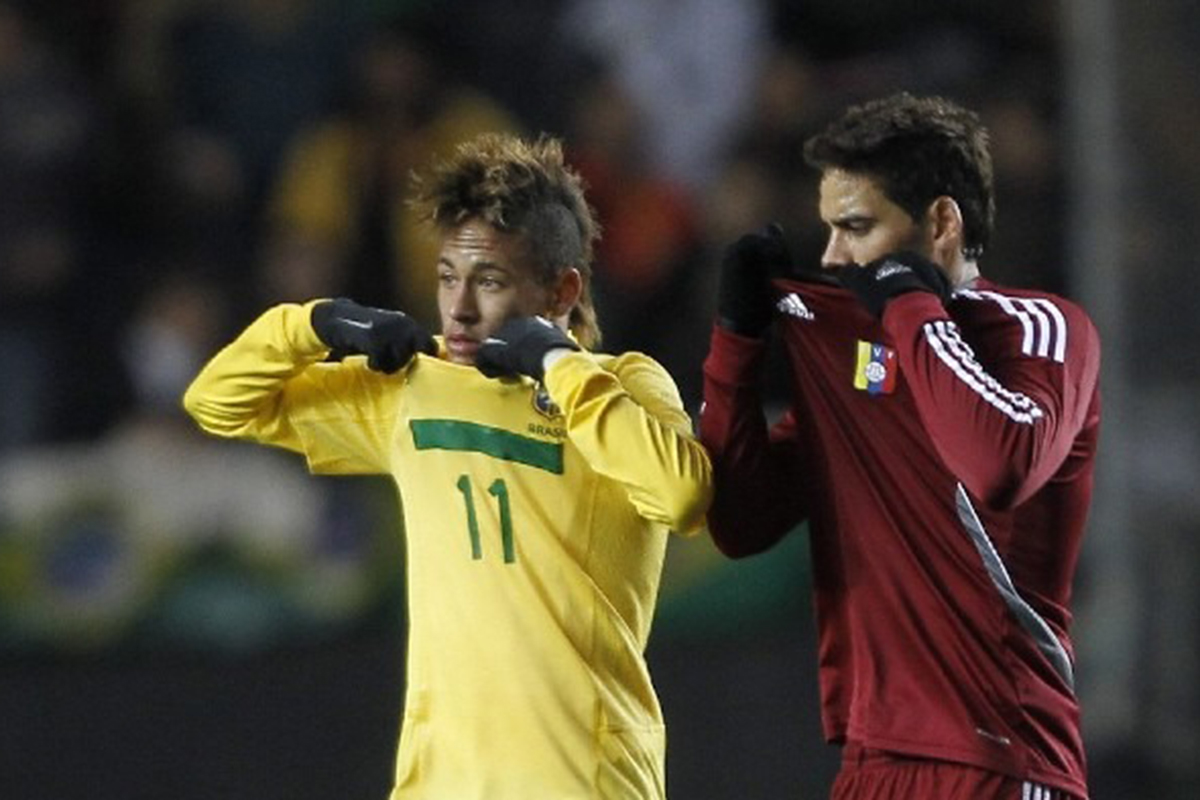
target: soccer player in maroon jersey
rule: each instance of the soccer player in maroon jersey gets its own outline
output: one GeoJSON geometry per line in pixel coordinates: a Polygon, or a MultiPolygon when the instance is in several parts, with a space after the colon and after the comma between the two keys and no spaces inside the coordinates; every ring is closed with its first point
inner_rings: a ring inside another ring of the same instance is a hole
{"type": "Polygon", "coordinates": [[[793,266],[779,227],[745,235],[728,248],[722,267],[716,322],[704,368],[704,401],[699,431],[714,460],[716,494],[709,518],[711,534],[724,553],[739,558],[768,549],[802,521],[807,521],[813,562],[823,729],[844,752],[831,795],[836,800],[1082,800],[1088,793],[1070,634],[1071,587],[1091,496],[1099,423],[1097,330],[1078,305],[1044,292],[1000,286],[981,276],[978,262],[991,234],[994,206],[987,134],[976,114],[944,99],[900,94],[851,108],[805,145],[805,159],[821,173],[819,213],[829,232],[819,271],[793,266]],[[761,373],[771,327],[781,335],[791,369],[789,407],[770,427],[761,405],[761,373]]]}

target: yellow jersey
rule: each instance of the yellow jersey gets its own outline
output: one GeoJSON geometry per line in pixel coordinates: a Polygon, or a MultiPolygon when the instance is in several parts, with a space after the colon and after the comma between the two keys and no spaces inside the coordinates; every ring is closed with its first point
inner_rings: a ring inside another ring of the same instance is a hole
{"type": "Polygon", "coordinates": [[[303,453],[313,473],[391,474],[401,494],[406,533],[409,628],[405,706],[392,799],[665,798],[665,728],[644,658],[669,531],[692,534],[701,528],[711,495],[711,468],[667,371],[645,355],[572,353],[553,364],[541,385],[527,378],[491,380],[474,368],[420,354],[394,376],[372,372],[360,356],[331,364],[309,321],[311,305],[282,304],[269,310],[208,363],[184,396],[185,407],[204,429],[217,435],[248,438],[303,453]]]}

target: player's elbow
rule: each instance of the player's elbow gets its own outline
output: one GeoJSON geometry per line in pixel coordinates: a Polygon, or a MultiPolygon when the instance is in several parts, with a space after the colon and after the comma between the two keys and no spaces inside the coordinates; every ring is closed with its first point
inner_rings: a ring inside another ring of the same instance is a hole
{"type": "Polygon", "coordinates": [[[713,500],[713,476],[711,463],[706,452],[698,446],[684,450],[684,456],[663,475],[663,490],[658,495],[657,504],[671,530],[683,536],[695,535],[704,529],[706,516],[713,500]]]}
{"type": "Polygon", "coordinates": [[[724,480],[718,472],[713,501],[707,515],[707,527],[717,549],[728,558],[737,559],[752,556],[770,549],[804,518],[800,510],[784,500],[785,496],[774,492],[764,493],[757,491],[749,483],[724,480]]]}
{"type": "Polygon", "coordinates": [[[704,528],[706,516],[712,499],[711,479],[701,476],[682,481],[673,493],[664,510],[672,530],[683,536],[693,536],[704,528]]]}
{"type": "Polygon", "coordinates": [[[1013,468],[1003,468],[984,475],[977,475],[961,478],[961,482],[970,494],[981,501],[986,507],[1000,511],[1009,511],[1024,502],[1033,492],[1034,488],[1026,471],[1013,468]]]}
{"type": "Polygon", "coordinates": [[[745,543],[739,539],[718,533],[717,529],[710,523],[709,528],[710,535],[719,552],[726,557],[732,559],[740,559],[754,554],[760,551],[747,547],[745,543]]]}
{"type": "Polygon", "coordinates": [[[732,538],[716,534],[710,526],[709,530],[714,543],[719,551],[727,558],[737,560],[758,554],[768,549],[770,545],[760,544],[753,544],[741,538],[732,538]]]}
{"type": "Polygon", "coordinates": [[[197,389],[194,383],[187,388],[181,399],[181,404],[186,414],[202,428],[204,428],[207,416],[205,412],[207,404],[203,393],[197,389]]]}
{"type": "Polygon", "coordinates": [[[711,514],[708,518],[708,531],[717,549],[728,558],[736,560],[759,554],[769,549],[782,538],[782,534],[758,535],[754,529],[743,524],[720,519],[711,514]]]}
{"type": "Polygon", "coordinates": [[[235,437],[241,426],[228,423],[228,415],[224,413],[222,407],[194,383],[184,393],[181,402],[184,411],[204,432],[218,436],[227,437],[235,437]]]}
{"type": "Polygon", "coordinates": [[[1071,452],[1071,442],[1057,432],[1052,419],[1045,419],[1037,425],[1010,426],[993,451],[981,458],[977,452],[967,455],[960,453],[953,459],[946,458],[957,478],[972,496],[990,508],[1000,511],[1009,511],[1025,502],[1044,487],[1048,480],[1057,472],[1071,452]]]}

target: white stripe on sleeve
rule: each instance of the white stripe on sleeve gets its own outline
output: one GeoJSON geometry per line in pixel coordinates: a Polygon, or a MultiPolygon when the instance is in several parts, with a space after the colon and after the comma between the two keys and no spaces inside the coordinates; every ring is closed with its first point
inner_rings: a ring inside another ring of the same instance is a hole
{"type": "Polygon", "coordinates": [[[979,364],[968,344],[962,340],[954,323],[946,320],[938,320],[923,325],[923,332],[928,343],[938,357],[951,371],[954,375],[988,403],[1016,422],[1024,424],[1031,424],[1044,416],[1043,410],[1028,396],[1005,388],[979,364]]]}
{"type": "Polygon", "coordinates": [[[1067,326],[1066,319],[1057,305],[1047,298],[1021,298],[1008,296],[992,291],[960,290],[955,294],[969,299],[992,301],[999,305],[1003,311],[1017,319],[1022,328],[1022,354],[1052,359],[1060,363],[1064,363],[1067,338],[1067,326]]]}

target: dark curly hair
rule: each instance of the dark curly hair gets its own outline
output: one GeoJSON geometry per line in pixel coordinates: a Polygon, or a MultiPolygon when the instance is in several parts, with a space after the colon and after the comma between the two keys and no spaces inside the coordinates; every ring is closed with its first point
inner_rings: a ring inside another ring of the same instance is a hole
{"type": "Polygon", "coordinates": [[[443,232],[476,218],[501,231],[520,235],[543,283],[550,284],[563,269],[575,267],[583,278],[583,292],[568,321],[573,332],[582,345],[591,348],[599,343],[601,336],[591,292],[592,261],[601,228],[585,196],[585,185],[579,174],[565,163],[561,140],[544,135],[531,142],[510,134],[485,134],[459,145],[451,157],[435,164],[427,176],[414,176],[414,196],[411,201],[422,221],[443,232]]]}
{"type": "Polygon", "coordinates": [[[913,219],[919,219],[938,196],[949,196],[958,203],[964,218],[964,252],[971,258],[979,258],[990,241],[994,219],[993,172],[988,133],[976,114],[942,97],[917,97],[904,92],[852,107],[820,133],[804,142],[805,162],[819,170],[839,169],[873,177],[886,197],[906,211],[913,219]]]}

